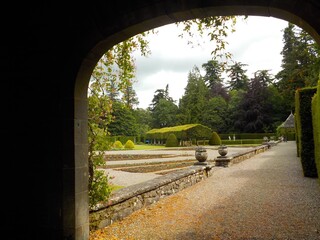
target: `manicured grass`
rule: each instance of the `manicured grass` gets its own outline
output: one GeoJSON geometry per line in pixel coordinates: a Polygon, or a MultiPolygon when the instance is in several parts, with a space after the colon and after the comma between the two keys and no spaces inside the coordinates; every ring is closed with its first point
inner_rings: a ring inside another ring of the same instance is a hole
{"type": "MultiPolygon", "coordinates": [[[[163,146],[150,145],[146,144],[136,144],[133,149],[130,150],[143,150],[156,149],[164,149],[167,147],[163,146]]],[[[121,149],[119,148],[113,148],[110,150],[116,151],[129,150],[131,149],[122,148],[121,149]]]]}
{"type": "Polygon", "coordinates": [[[225,144],[226,146],[231,147],[254,147],[262,145],[260,144],[233,144],[235,145],[231,144],[225,144]]]}
{"type": "Polygon", "coordinates": [[[262,144],[264,140],[262,139],[240,139],[236,140],[222,140],[222,144],[225,145],[246,145],[250,144],[251,145],[257,144],[258,145],[262,144]]]}
{"type": "Polygon", "coordinates": [[[165,146],[161,146],[146,144],[142,144],[140,145],[136,144],[134,148],[134,150],[142,150],[157,149],[163,149],[167,148],[165,146]]]}

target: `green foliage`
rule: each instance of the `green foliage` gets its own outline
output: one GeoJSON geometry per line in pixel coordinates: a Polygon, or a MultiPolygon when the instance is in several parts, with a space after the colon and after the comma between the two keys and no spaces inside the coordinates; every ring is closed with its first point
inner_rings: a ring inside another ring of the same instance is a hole
{"type": "Polygon", "coordinates": [[[169,147],[177,147],[179,146],[179,142],[175,134],[171,133],[170,133],[166,141],[166,145],[164,146],[169,147]]]}
{"type": "Polygon", "coordinates": [[[174,133],[179,140],[200,139],[209,139],[211,135],[212,130],[209,128],[200,124],[187,124],[185,125],[181,125],[172,127],[168,127],[157,129],[152,129],[146,133],[146,138],[150,139],[154,139],[163,140],[167,139],[170,133],[174,133]]]}
{"type": "Polygon", "coordinates": [[[314,150],[315,156],[315,160],[317,169],[319,184],[320,184],[320,138],[320,81],[319,79],[317,89],[317,93],[313,96],[312,101],[312,110],[313,124],[314,144],[315,149],[314,150]]]}
{"type": "Polygon", "coordinates": [[[221,145],[222,141],[221,143],[221,139],[220,136],[216,133],[218,132],[212,132],[211,138],[209,140],[209,145],[221,145]]]}
{"type": "Polygon", "coordinates": [[[227,134],[219,134],[220,138],[223,140],[228,140],[229,138],[230,137],[233,141],[233,136],[235,136],[235,140],[243,139],[241,140],[248,139],[263,139],[265,136],[269,138],[276,135],[275,133],[234,133],[229,133],[227,134]]]}
{"type": "Polygon", "coordinates": [[[286,140],[290,141],[294,141],[295,140],[295,136],[294,115],[291,113],[286,120],[279,125],[276,132],[278,137],[280,137],[282,136],[286,138],[286,140]]]}
{"type": "Polygon", "coordinates": [[[187,124],[185,125],[181,125],[172,127],[168,127],[157,129],[152,129],[147,132],[147,134],[151,134],[162,133],[183,131],[187,130],[194,127],[198,125],[199,124],[187,124]]]}
{"type": "MultiPolygon", "coordinates": [[[[151,129],[151,125],[152,121],[151,111],[148,109],[136,108],[133,113],[137,123],[137,128],[138,136],[144,136],[144,135],[147,131],[151,129]]],[[[142,139],[141,141],[143,141],[142,139]]]]}
{"type": "Polygon", "coordinates": [[[288,23],[288,27],[284,29],[283,39],[284,45],[283,49],[281,53],[283,57],[281,68],[283,69],[275,76],[279,80],[278,85],[279,89],[285,101],[285,105],[287,109],[293,110],[295,106],[295,90],[308,86],[315,86],[318,79],[320,61],[319,60],[319,46],[311,36],[307,32],[291,23],[288,23]]]}
{"type": "Polygon", "coordinates": [[[280,133],[282,134],[276,135],[280,137],[281,136],[285,136],[287,141],[294,141],[296,140],[296,136],[295,129],[290,130],[280,131],[280,133]]]}
{"type": "MultiPolygon", "coordinates": [[[[295,125],[296,139],[296,143],[297,157],[300,157],[300,139],[299,134],[300,124],[299,117],[297,113],[294,114],[295,118],[295,125]]],[[[295,103],[296,113],[299,109],[298,110],[299,105],[297,103],[298,101],[298,97],[296,92],[295,99],[295,103]]]]}
{"type": "Polygon", "coordinates": [[[234,64],[228,67],[227,72],[228,73],[229,73],[228,77],[231,79],[228,82],[228,86],[229,90],[246,90],[248,89],[248,85],[249,79],[247,75],[246,74],[247,70],[245,70],[242,68],[249,66],[246,64],[244,64],[240,62],[235,62],[234,64]]]}
{"type": "Polygon", "coordinates": [[[277,130],[276,134],[278,137],[283,136],[285,136],[288,141],[295,141],[295,128],[288,128],[278,127],[277,130]]]}
{"type": "Polygon", "coordinates": [[[89,205],[92,209],[99,201],[106,200],[109,196],[108,176],[96,169],[100,166],[104,166],[105,162],[103,159],[103,152],[100,151],[111,149],[111,144],[106,137],[106,133],[104,129],[100,127],[93,121],[94,117],[89,120],[88,129],[88,141],[89,145],[88,150],[88,172],[89,178],[88,176],[89,201],[89,205]]]}
{"type": "MultiPolygon", "coordinates": [[[[137,49],[140,49],[142,55],[148,55],[147,41],[144,38],[145,32],[129,39],[113,47],[105,54],[102,57],[97,64],[92,74],[88,91],[88,130],[89,149],[88,154],[89,180],[88,184],[89,188],[89,198],[91,207],[101,200],[106,200],[109,195],[108,177],[99,172],[97,168],[101,163],[102,157],[100,153],[96,155],[97,152],[110,149],[111,145],[107,138],[109,134],[108,128],[112,122],[124,116],[132,119],[130,112],[126,111],[115,111],[113,103],[117,101],[119,92],[123,93],[123,102],[127,107],[131,107],[137,103],[132,85],[134,76],[134,61],[129,55],[137,49]],[[111,113],[118,113],[117,118],[111,113]]],[[[122,126],[119,131],[122,134],[123,129],[130,129],[122,126]]],[[[132,123],[128,126],[134,126],[132,123]]]]}
{"type": "Polygon", "coordinates": [[[122,149],[123,147],[123,145],[121,141],[118,140],[114,142],[113,147],[113,148],[118,149],[122,149]]]}
{"type": "Polygon", "coordinates": [[[271,76],[268,72],[268,70],[255,71],[254,78],[250,79],[248,91],[244,95],[239,105],[235,116],[235,120],[234,125],[236,130],[240,132],[246,132],[250,133],[261,132],[272,132],[273,130],[271,128],[273,121],[271,117],[274,113],[273,105],[270,104],[270,99],[272,99],[272,93],[269,89],[270,84],[272,80],[271,76]]]}
{"type": "Polygon", "coordinates": [[[152,126],[156,128],[161,127],[167,127],[176,125],[176,115],[178,111],[178,106],[172,101],[161,98],[159,101],[154,107],[152,110],[151,114],[152,118],[152,126]]]}
{"type": "Polygon", "coordinates": [[[220,96],[224,98],[226,100],[228,99],[228,95],[226,90],[224,86],[223,85],[223,81],[222,74],[224,67],[223,63],[221,63],[215,60],[210,60],[206,63],[202,64],[202,66],[205,72],[205,74],[203,78],[205,83],[209,90],[209,96],[212,97],[216,97],[220,96]]]}
{"type": "Polygon", "coordinates": [[[206,101],[206,106],[205,111],[201,114],[202,118],[201,123],[206,126],[210,127],[213,131],[220,132],[225,132],[227,129],[227,122],[226,120],[228,116],[228,110],[227,112],[228,104],[223,97],[219,96],[220,97],[214,97],[212,98],[208,101],[206,101]]]}
{"type": "Polygon", "coordinates": [[[89,207],[90,209],[94,209],[97,204],[102,201],[104,201],[109,198],[110,194],[111,194],[112,188],[109,184],[109,178],[107,174],[102,170],[95,169],[94,172],[93,179],[89,192],[89,207]]]}
{"type": "MultiPolygon", "coordinates": [[[[194,42],[194,39],[202,39],[203,37],[208,35],[213,42],[214,42],[213,46],[215,46],[211,53],[214,59],[231,59],[231,53],[224,51],[227,44],[225,38],[231,33],[235,31],[235,26],[237,19],[235,16],[212,16],[210,17],[193,19],[179,22],[175,23],[178,25],[183,25],[183,32],[179,36],[188,40],[188,44],[195,45],[199,45],[199,42],[194,42]],[[195,36],[196,33],[199,36],[195,36]]],[[[246,20],[246,15],[242,17],[246,20]]]]}
{"type": "Polygon", "coordinates": [[[94,151],[102,151],[109,150],[111,147],[112,143],[108,138],[106,135],[105,131],[97,125],[93,123],[90,122],[89,125],[88,137],[89,147],[89,154],[93,154],[94,151]]]}
{"type": "Polygon", "coordinates": [[[135,117],[134,118],[133,110],[129,108],[122,103],[118,102],[114,102],[113,104],[113,108],[112,115],[113,113],[113,118],[111,122],[108,126],[108,131],[109,131],[111,135],[117,136],[121,135],[126,136],[134,136],[138,134],[138,129],[135,117]]]}
{"type": "Polygon", "coordinates": [[[262,139],[241,139],[237,140],[222,140],[222,145],[248,145],[250,144],[255,145],[259,145],[263,143],[265,141],[262,139]]]}
{"type": "Polygon", "coordinates": [[[201,123],[202,114],[205,110],[207,105],[207,99],[209,94],[209,90],[205,84],[203,77],[201,76],[199,68],[195,67],[188,73],[188,80],[187,85],[185,89],[184,95],[182,97],[179,102],[179,109],[182,115],[182,124],[195,123],[201,123]]]}
{"type": "Polygon", "coordinates": [[[129,140],[134,141],[132,142],[136,142],[136,136],[126,136],[121,135],[117,136],[109,136],[107,137],[108,141],[114,143],[116,141],[121,141],[119,142],[124,143],[128,141],[129,140]]]}
{"type": "Polygon", "coordinates": [[[173,102],[173,100],[169,95],[169,84],[167,84],[165,88],[166,89],[158,89],[156,90],[151,103],[150,106],[151,112],[153,112],[155,107],[159,104],[160,100],[164,99],[165,100],[173,102]]]}
{"type": "Polygon", "coordinates": [[[110,179],[109,175],[104,172],[104,170],[98,168],[102,167],[104,167],[106,163],[104,159],[104,155],[103,152],[99,152],[94,154],[89,155],[89,187],[88,185],[89,193],[89,205],[90,209],[94,209],[97,204],[102,201],[104,201],[108,199],[112,190],[109,185],[109,179],[110,179]]]}
{"type": "Polygon", "coordinates": [[[129,140],[127,140],[124,146],[125,149],[134,149],[135,145],[134,145],[133,141],[129,140]]]}
{"type": "Polygon", "coordinates": [[[307,88],[299,89],[296,92],[296,113],[295,117],[296,121],[298,142],[299,156],[300,157],[305,178],[306,177],[317,177],[317,170],[315,162],[314,145],[313,131],[312,122],[311,101],[313,96],[316,92],[317,89],[315,87],[311,88],[307,88]]]}

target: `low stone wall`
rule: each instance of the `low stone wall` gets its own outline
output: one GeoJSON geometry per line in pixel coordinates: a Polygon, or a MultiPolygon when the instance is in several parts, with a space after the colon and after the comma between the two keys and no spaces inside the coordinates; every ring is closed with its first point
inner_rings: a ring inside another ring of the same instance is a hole
{"type": "MultiPolygon", "coordinates": [[[[215,170],[219,169],[216,161],[210,161],[207,163],[192,166],[188,168],[169,173],[147,181],[145,182],[129,186],[114,192],[106,203],[102,204],[95,210],[90,212],[90,230],[96,230],[107,226],[126,217],[135,211],[147,206],[160,200],[160,199],[173,194],[179,191],[195,184],[211,176],[215,170]]],[[[227,156],[226,156],[229,160],[227,165],[223,165],[226,167],[240,162],[267,150],[271,146],[267,145],[261,145],[261,146],[248,150],[227,156]]]]}
{"type": "Polygon", "coordinates": [[[265,151],[269,148],[266,146],[261,146],[261,147],[254,149],[254,150],[241,153],[236,154],[232,154],[231,156],[232,158],[230,163],[232,164],[230,165],[238,163],[250,158],[255,155],[265,151]]]}
{"type": "Polygon", "coordinates": [[[107,203],[100,205],[98,210],[90,212],[90,230],[99,229],[109,225],[114,222],[122,219],[137,210],[147,206],[160,200],[160,199],[173,194],[181,190],[197,183],[210,176],[213,165],[207,164],[209,165],[195,165],[185,169],[176,171],[144,182],[126,187],[115,192],[109,199],[107,203]]]}
{"type": "MultiPolygon", "coordinates": [[[[233,164],[235,164],[243,161],[255,155],[265,151],[271,147],[271,145],[267,144],[265,144],[254,148],[251,150],[247,150],[233,154],[224,156],[225,157],[220,156],[216,158],[215,159],[215,166],[229,167],[230,166],[233,164]]],[[[272,145],[273,146],[277,144],[272,145]]]]}

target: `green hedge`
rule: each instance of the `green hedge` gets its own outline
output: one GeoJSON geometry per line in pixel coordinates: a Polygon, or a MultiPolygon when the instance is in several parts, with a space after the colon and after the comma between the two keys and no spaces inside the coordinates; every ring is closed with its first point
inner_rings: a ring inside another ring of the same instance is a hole
{"type": "Polygon", "coordinates": [[[146,132],[146,139],[155,140],[153,139],[160,140],[166,140],[171,133],[175,134],[178,140],[202,139],[208,139],[211,137],[212,131],[210,128],[200,124],[188,124],[184,125],[181,125],[172,127],[168,127],[157,129],[151,129],[150,131],[146,132]]]}
{"type": "Polygon", "coordinates": [[[316,87],[305,88],[296,90],[295,95],[295,118],[297,131],[296,133],[297,137],[297,141],[298,155],[302,163],[303,173],[305,177],[317,177],[317,170],[315,162],[314,142],[312,120],[311,101],[313,97],[317,90],[316,87]]]}
{"type": "Polygon", "coordinates": [[[296,132],[295,128],[277,128],[277,136],[283,136],[287,138],[287,141],[294,141],[296,140],[296,136],[295,132],[296,132]]]}
{"type": "Polygon", "coordinates": [[[221,139],[217,132],[213,131],[215,132],[212,132],[212,135],[210,139],[209,140],[208,144],[211,145],[221,145],[221,139]]]}
{"type": "Polygon", "coordinates": [[[179,146],[179,142],[175,135],[176,134],[170,133],[172,134],[169,134],[168,138],[167,138],[165,146],[168,147],[177,147],[179,146]]]}
{"type": "MultiPolygon", "coordinates": [[[[312,101],[312,109],[313,125],[314,143],[314,147],[315,159],[317,170],[318,176],[320,176],[320,80],[319,79],[317,89],[317,93],[313,96],[312,101]]],[[[320,183],[320,177],[319,178],[319,185],[320,183]]]]}
{"type": "Polygon", "coordinates": [[[270,139],[270,137],[272,137],[276,136],[276,133],[234,133],[230,133],[226,134],[219,134],[220,138],[223,140],[229,140],[229,135],[233,141],[233,137],[234,135],[236,140],[243,139],[264,139],[262,138],[266,136],[270,139]]]}
{"type": "Polygon", "coordinates": [[[222,144],[225,145],[233,145],[250,144],[261,144],[265,141],[262,139],[241,139],[239,140],[222,140],[222,144]]]}
{"type": "MultiPolygon", "coordinates": [[[[297,157],[300,157],[300,142],[298,130],[299,129],[298,122],[298,117],[296,113],[294,114],[295,116],[295,128],[296,136],[295,134],[296,140],[296,145],[297,157]]],[[[295,103],[295,105],[296,105],[295,107],[297,112],[297,104],[295,103]]],[[[297,98],[295,95],[296,100],[295,98],[295,102],[298,102],[297,101],[297,98]]]]}

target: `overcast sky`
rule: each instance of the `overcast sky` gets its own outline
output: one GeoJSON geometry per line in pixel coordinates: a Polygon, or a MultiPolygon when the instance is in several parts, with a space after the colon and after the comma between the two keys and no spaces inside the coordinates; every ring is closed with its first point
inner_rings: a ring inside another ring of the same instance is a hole
{"type": "MultiPolygon", "coordinates": [[[[139,102],[139,108],[147,108],[153,99],[154,94],[157,89],[164,89],[168,83],[169,89],[169,96],[176,100],[177,105],[184,92],[188,78],[188,74],[195,65],[201,69],[202,64],[207,62],[212,59],[211,53],[212,49],[211,43],[207,39],[207,44],[204,44],[200,47],[191,48],[184,39],[178,37],[179,32],[176,25],[172,24],[158,28],[158,34],[149,38],[149,46],[152,54],[147,57],[136,56],[136,65],[137,69],[136,76],[136,82],[134,86],[139,102]]],[[[247,65],[247,74],[249,78],[253,77],[253,73],[258,70],[270,70],[270,74],[275,74],[281,70],[281,65],[282,57],[280,53],[283,47],[283,29],[287,27],[288,22],[283,20],[270,17],[257,17],[249,16],[246,22],[239,20],[236,26],[236,32],[229,35],[227,49],[233,56],[233,60],[247,65]]]]}

